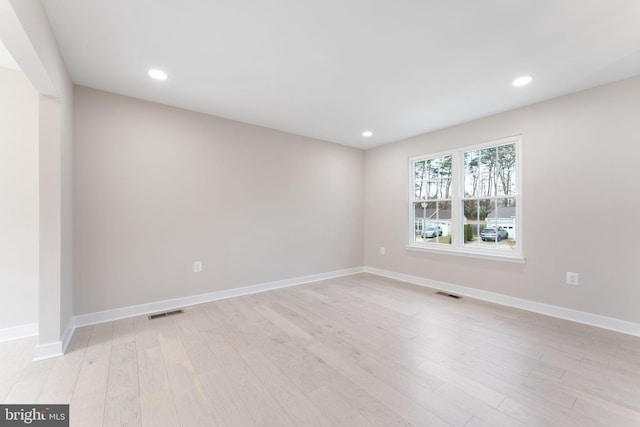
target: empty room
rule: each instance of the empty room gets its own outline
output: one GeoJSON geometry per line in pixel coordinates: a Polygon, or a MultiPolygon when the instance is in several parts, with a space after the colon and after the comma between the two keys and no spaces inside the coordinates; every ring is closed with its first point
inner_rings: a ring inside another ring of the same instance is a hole
{"type": "Polygon", "coordinates": [[[640,275],[636,269],[640,179],[640,3],[634,0],[382,1],[0,0],[0,425],[115,426],[640,426],[640,275]]]}

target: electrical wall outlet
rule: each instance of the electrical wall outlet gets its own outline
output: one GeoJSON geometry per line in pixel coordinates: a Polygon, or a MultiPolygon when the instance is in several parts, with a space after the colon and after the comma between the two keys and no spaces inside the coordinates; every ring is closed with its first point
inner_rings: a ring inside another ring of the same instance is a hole
{"type": "Polygon", "coordinates": [[[202,263],[201,261],[197,261],[193,263],[193,271],[197,273],[202,272],[202,263]]]}
{"type": "Polygon", "coordinates": [[[380,247],[379,251],[380,255],[385,255],[386,253],[385,247],[380,247]]]}
{"type": "Polygon", "coordinates": [[[579,283],[579,274],[575,272],[567,272],[566,275],[566,283],[568,284],[577,286],[579,283]]]}

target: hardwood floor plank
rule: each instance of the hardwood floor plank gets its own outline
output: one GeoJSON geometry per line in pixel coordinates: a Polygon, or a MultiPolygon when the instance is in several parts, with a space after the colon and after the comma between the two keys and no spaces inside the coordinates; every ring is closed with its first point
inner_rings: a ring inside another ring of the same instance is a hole
{"type": "Polygon", "coordinates": [[[178,419],[174,400],[161,350],[159,346],[137,349],[138,379],[139,387],[142,425],[151,427],[156,426],[173,426],[178,425],[178,419]]]}
{"type": "Polygon", "coordinates": [[[470,425],[487,425],[493,427],[523,427],[527,425],[502,412],[498,409],[477,398],[466,393],[454,385],[448,383],[444,383],[434,391],[434,394],[446,401],[454,403],[458,406],[464,408],[465,412],[471,413],[474,415],[465,426],[470,425]]]}
{"type": "Polygon", "coordinates": [[[640,427],[640,338],[466,298],[455,300],[436,295],[435,290],[369,274],[360,274],[186,307],[183,314],[150,320],[145,315],[77,329],[64,357],[32,363],[36,337],[0,343],[0,401],[6,403],[70,403],[71,426],[276,426],[370,426],[447,425],[473,427],[571,426],[590,427],[640,427]]]}
{"type": "Polygon", "coordinates": [[[446,367],[427,360],[417,367],[439,378],[446,383],[452,384],[468,394],[483,401],[492,407],[497,407],[503,402],[506,397],[505,395],[491,388],[446,367]]]}
{"type": "Polygon", "coordinates": [[[152,347],[158,347],[157,330],[152,321],[151,321],[145,316],[139,316],[134,318],[133,317],[135,338],[136,346],[137,350],[141,350],[152,347]]]}
{"type": "Polygon", "coordinates": [[[330,420],[285,376],[281,370],[265,357],[262,351],[244,351],[241,353],[242,357],[273,398],[277,401],[291,419],[296,426],[328,426],[332,425],[330,420]]]}
{"type": "MultiPolygon", "coordinates": [[[[138,365],[135,345],[135,341],[128,339],[124,340],[118,340],[119,344],[113,346],[111,353],[111,366],[109,373],[103,426],[129,426],[133,427],[141,425],[141,418],[140,399],[137,370],[138,365]]],[[[133,322],[130,327],[133,331],[133,322]]]]}
{"type": "Polygon", "coordinates": [[[24,339],[4,342],[0,342],[0,400],[5,401],[12,388],[16,382],[20,381],[20,375],[22,371],[28,367],[31,361],[37,341],[37,337],[30,337],[24,339]]]}
{"type": "Polygon", "coordinates": [[[343,389],[339,388],[333,389],[328,386],[323,386],[308,393],[309,398],[319,407],[322,409],[336,426],[343,426],[366,427],[370,425],[369,421],[361,413],[358,409],[358,405],[350,403],[354,398],[354,394],[349,394],[346,398],[340,394],[343,389]]]}
{"type": "Polygon", "coordinates": [[[572,410],[575,419],[582,425],[614,426],[621,427],[635,427],[640,426],[640,411],[638,411],[617,405],[607,401],[589,396],[585,396],[578,398],[572,410]]]}
{"type": "Polygon", "coordinates": [[[640,356],[632,358],[623,358],[623,356],[616,356],[618,355],[612,357],[609,366],[612,369],[623,374],[630,373],[636,375],[640,375],[640,363],[637,361],[640,360],[640,356]]]}
{"type": "Polygon", "coordinates": [[[586,392],[595,396],[635,410],[640,412],[640,377],[636,375],[621,375],[609,369],[592,369],[585,368],[579,369],[568,370],[562,378],[561,383],[569,388],[586,392]]]}
{"type": "Polygon", "coordinates": [[[496,365],[479,360],[468,354],[462,354],[455,357],[448,356],[438,360],[431,360],[431,363],[436,363],[465,380],[494,390],[502,395],[511,397],[520,402],[526,402],[536,405],[543,405],[548,408],[555,408],[559,411],[570,409],[576,401],[576,394],[569,388],[561,387],[559,381],[555,378],[531,376],[525,377],[515,374],[496,365]]]}
{"type": "Polygon", "coordinates": [[[373,396],[364,390],[345,378],[340,378],[328,385],[323,386],[309,393],[309,397],[336,426],[376,426],[385,427],[408,425],[407,421],[373,396]]]}
{"type": "Polygon", "coordinates": [[[437,416],[404,395],[400,393],[363,369],[355,363],[339,356],[328,347],[319,345],[310,346],[311,351],[351,381],[376,398],[413,425],[428,425],[432,426],[445,425],[450,425],[452,424],[437,416]]]}
{"type": "Polygon", "coordinates": [[[304,393],[314,390],[340,377],[340,374],[329,366],[321,359],[290,337],[280,331],[277,327],[261,323],[254,333],[262,336],[260,347],[268,359],[278,366],[282,367],[283,374],[299,389],[304,393]]]}
{"type": "Polygon", "coordinates": [[[114,329],[112,341],[114,346],[131,341],[135,341],[135,333],[134,318],[124,319],[118,320],[114,322],[114,329]]]}
{"type": "Polygon", "coordinates": [[[256,379],[249,367],[239,354],[230,344],[226,346],[220,346],[212,350],[215,358],[219,361],[229,382],[229,388],[235,391],[231,396],[236,396],[235,403],[244,411],[248,412],[256,425],[265,426],[271,425],[286,426],[293,426],[294,424],[281,406],[273,398],[264,387],[262,383],[256,379]]]}
{"type": "Polygon", "coordinates": [[[195,377],[195,373],[189,362],[184,363],[177,363],[167,366],[169,380],[179,420],[181,425],[190,426],[200,426],[204,427],[217,425],[212,420],[216,419],[213,410],[208,403],[206,395],[201,385],[195,377]]]}
{"type": "Polygon", "coordinates": [[[304,330],[288,320],[288,319],[267,306],[263,306],[256,309],[261,316],[270,321],[281,329],[285,333],[291,336],[305,340],[311,341],[314,338],[304,330]]]}
{"type": "Polygon", "coordinates": [[[569,412],[561,413],[549,413],[548,408],[541,406],[523,404],[517,401],[507,398],[502,403],[499,408],[500,411],[531,427],[559,427],[557,426],[579,427],[580,423],[571,417],[569,412]]]}
{"type": "Polygon", "coordinates": [[[35,402],[41,393],[46,383],[47,377],[49,373],[53,368],[56,361],[52,359],[45,360],[34,362],[22,369],[19,380],[15,382],[4,400],[8,403],[12,403],[35,402]]]}
{"type": "Polygon", "coordinates": [[[102,425],[103,421],[109,370],[110,369],[113,331],[113,322],[96,325],[91,327],[91,333],[70,402],[70,417],[76,425],[102,425]]]}
{"type": "Polygon", "coordinates": [[[240,426],[250,426],[255,425],[255,422],[242,403],[242,395],[236,388],[235,384],[231,381],[222,368],[217,370],[210,370],[202,374],[197,374],[196,379],[200,385],[207,401],[207,404],[215,416],[211,424],[231,427],[240,426]]]}
{"type": "Polygon", "coordinates": [[[444,399],[439,395],[433,393],[434,389],[432,384],[422,380],[420,377],[408,374],[392,366],[387,365],[377,360],[373,357],[369,357],[357,363],[359,366],[378,379],[418,404],[430,412],[454,426],[464,426],[474,415],[456,402],[444,399]]]}
{"type": "Polygon", "coordinates": [[[178,337],[183,346],[194,372],[197,374],[203,373],[209,370],[214,369],[218,366],[214,358],[213,353],[209,347],[208,343],[211,340],[205,340],[204,335],[210,335],[214,332],[210,329],[206,331],[200,332],[189,318],[177,322],[177,330],[178,337]]]}

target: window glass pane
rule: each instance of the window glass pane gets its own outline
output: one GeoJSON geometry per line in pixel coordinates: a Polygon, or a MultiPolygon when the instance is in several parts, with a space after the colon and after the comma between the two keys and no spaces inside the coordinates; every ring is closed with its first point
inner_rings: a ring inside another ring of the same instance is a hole
{"type": "Polygon", "coordinates": [[[451,244],[451,201],[425,201],[414,203],[414,228],[415,234],[414,241],[432,244],[451,244]]]}
{"type": "Polygon", "coordinates": [[[516,195],[516,152],[515,143],[498,147],[498,166],[497,171],[498,187],[498,191],[497,195],[516,195]]]}
{"type": "Polygon", "coordinates": [[[434,224],[437,228],[438,234],[435,239],[437,243],[442,244],[451,244],[452,234],[452,226],[451,222],[452,218],[451,213],[451,201],[439,201],[437,204],[437,212],[434,224]]]}
{"type": "Polygon", "coordinates": [[[482,240],[489,243],[498,249],[513,250],[517,249],[516,222],[516,200],[513,198],[504,198],[495,200],[496,207],[486,216],[486,231],[483,235],[482,240]]]}
{"type": "Polygon", "coordinates": [[[419,242],[427,241],[430,236],[431,232],[427,229],[433,221],[433,217],[437,216],[437,202],[428,202],[424,201],[414,203],[414,215],[416,226],[415,240],[419,242]]]}
{"type": "Polygon", "coordinates": [[[477,196],[479,176],[479,167],[480,163],[478,150],[464,153],[464,171],[465,175],[464,182],[464,191],[465,197],[470,197],[477,196]]]}
{"type": "Polygon", "coordinates": [[[496,158],[497,148],[493,147],[485,149],[479,151],[479,161],[480,161],[478,177],[478,196],[491,196],[496,194],[496,190],[497,184],[496,179],[496,158]]]}
{"type": "Polygon", "coordinates": [[[415,200],[425,199],[426,195],[424,191],[426,187],[424,185],[426,168],[425,167],[426,161],[418,161],[420,162],[415,162],[414,167],[414,180],[415,196],[415,200]]]}
{"type": "Polygon", "coordinates": [[[433,200],[451,197],[451,192],[452,156],[445,156],[437,158],[420,161],[414,164],[415,188],[415,199],[420,200],[433,200]]]}
{"type": "Polygon", "coordinates": [[[451,187],[452,173],[452,156],[445,156],[434,161],[435,172],[437,175],[438,190],[437,191],[437,198],[444,199],[450,198],[452,189],[451,187]]]}
{"type": "Polygon", "coordinates": [[[516,147],[514,143],[502,146],[467,152],[464,153],[464,191],[465,197],[495,196],[516,195],[516,147]]]}
{"type": "Polygon", "coordinates": [[[426,215],[425,217],[426,210],[421,206],[421,202],[414,202],[413,204],[414,230],[414,241],[421,242],[422,240],[421,236],[424,225],[426,221],[426,215]]]}
{"type": "Polygon", "coordinates": [[[464,222],[463,226],[464,244],[466,246],[483,246],[480,235],[486,224],[487,215],[493,210],[493,199],[481,199],[479,200],[467,200],[463,201],[463,210],[464,222]]]}

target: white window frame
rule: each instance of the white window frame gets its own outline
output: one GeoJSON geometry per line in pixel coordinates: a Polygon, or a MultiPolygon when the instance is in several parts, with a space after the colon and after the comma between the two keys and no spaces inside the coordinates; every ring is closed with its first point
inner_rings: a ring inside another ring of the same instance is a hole
{"type": "Polygon", "coordinates": [[[523,200],[522,189],[522,139],[521,134],[473,145],[466,146],[453,150],[410,157],[408,161],[409,177],[409,228],[407,249],[418,251],[465,256],[470,257],[521,263],[525,261],[523,252],[522,213],[523,200]],[[464,217],[462,207],[462,203],[465,198],[464,193],[464,152],[490,148],[514,143],[516,147],[516,194],[504,196],[516,199],[516,248],[512,250],[468,246],[464,246],[464,217]],[[415,199],[415,175],[414,164],[420,161],[441,157],[452,155],[452,180],[451,219],[452,239],[449,245],[418,242],[415,238],[415,211],[414,207],[415,199]]]}

